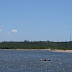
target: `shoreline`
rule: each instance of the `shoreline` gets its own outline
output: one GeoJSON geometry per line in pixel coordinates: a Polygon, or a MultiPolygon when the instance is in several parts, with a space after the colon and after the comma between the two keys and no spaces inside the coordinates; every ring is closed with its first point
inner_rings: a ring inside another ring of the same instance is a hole
{"type": "Polygon", "coordinates": [[[56,50],[46,49],[0,49],[1,50],[43,50],[55,52],[67,52],[72,53],[72,50],[60,50],[54,49],[56,50]]]}
{"type": "Polygon", "coordinates": [[[50,49],[0,49],[1,50],[52,50],[50,49]]]}
{"type": "Polygon", "coordinates": [[[54,52],[67,52],[72,53],[72,50],[51,50],[54,52]]]}

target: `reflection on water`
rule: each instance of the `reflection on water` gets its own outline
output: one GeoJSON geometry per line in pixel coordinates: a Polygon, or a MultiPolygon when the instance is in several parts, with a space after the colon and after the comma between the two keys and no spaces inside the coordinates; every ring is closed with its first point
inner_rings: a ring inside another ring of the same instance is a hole
{"type": "Polygon", "coordinates": [[[72,53],[68,53],[54,52],[49,51],[37,50],[33,51],[35,50],[29,50],[31,51],[27,50],[0,50],[0,72],[72,72],[72,61],[71,63],[72,59],[72,53]],[[52,61],[40,61],[40,59],[49,59],[52,61]]]}

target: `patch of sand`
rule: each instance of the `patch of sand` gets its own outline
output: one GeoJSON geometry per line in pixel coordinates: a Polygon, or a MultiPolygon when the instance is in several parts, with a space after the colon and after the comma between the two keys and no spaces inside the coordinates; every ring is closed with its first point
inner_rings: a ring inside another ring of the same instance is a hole
{"type": "Polygon", "coordinates": [[[72,50],[51,50],[54,52],[72,52],[72,50]]]}
{"type": "Polygon", "coordinates": [[[54,49],[56,50],[46,49],[0,49],[1,50],[47,50],[55,52],[72,52],[72,50],[60,50],[54,49]]]}

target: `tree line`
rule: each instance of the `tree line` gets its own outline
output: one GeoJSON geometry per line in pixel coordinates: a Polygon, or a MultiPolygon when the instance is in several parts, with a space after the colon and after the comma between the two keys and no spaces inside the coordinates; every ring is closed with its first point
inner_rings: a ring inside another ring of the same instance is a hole
{"type": "Polygon", "coordinates": [[[16,42],[12,41],[8,42],[9,41],[0,42],[0,49],[59,49],[68,50],[72,50],[72,42],[71,41],[69,42],[59,42],[45,41],[28,41],[27,40],[20,42],[18,42],[14,41],[16,42]]]}

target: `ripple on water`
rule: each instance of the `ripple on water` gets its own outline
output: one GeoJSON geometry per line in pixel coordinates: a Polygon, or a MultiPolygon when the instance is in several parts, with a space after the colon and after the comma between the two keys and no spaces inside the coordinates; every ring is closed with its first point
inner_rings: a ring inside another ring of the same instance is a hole
{"type": "Polygon", "coordinates": [[[70,53],[61,53],[46,51],[23,51],[25,50],[21,51],[12,50],[6,51],[8,50],[4,51],[1,51],[0,54],[0,71],[3,72],[72,72],[72,61],[71,63],[72,59],[72,53],[68,54],[70,53]],[[50,62],[46,61],[48,62],[42,61],[39,60],[43,58],[44,59],[48,59],[52,60],[50,62]]]}

